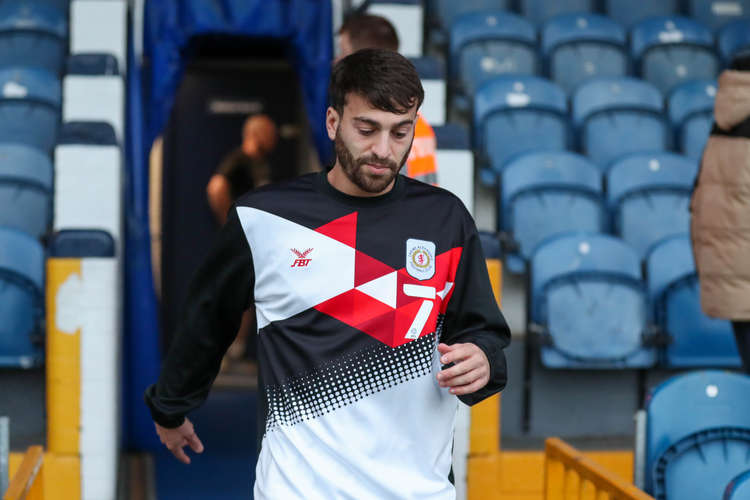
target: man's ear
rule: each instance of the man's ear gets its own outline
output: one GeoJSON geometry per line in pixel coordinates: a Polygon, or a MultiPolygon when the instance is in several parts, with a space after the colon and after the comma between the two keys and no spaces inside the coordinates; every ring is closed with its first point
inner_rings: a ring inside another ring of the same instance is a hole
{"type": "Polygon", "coordinates": [[[336,110],[332,107],[328,107],[326,114],[326,120],[325,120],[328,136],[330,140],[335,140],[337,130],[340,123],[340,116],[336,110]]]}

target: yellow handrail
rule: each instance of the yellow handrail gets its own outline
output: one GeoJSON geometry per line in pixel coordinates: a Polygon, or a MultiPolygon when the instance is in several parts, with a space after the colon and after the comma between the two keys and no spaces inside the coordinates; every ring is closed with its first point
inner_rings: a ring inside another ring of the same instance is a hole
{"type": "Polygon", "coordinates": [[[545,457],[544,496],[545,500],[591,499],[600,500],[655,500],[651,496],[621,479],[558,438],[548,438],[545,443],[545,457]]]}
{"type": "Polygon", "coordinates": [[[36,479],[43,463],[43,448],[40,446],[30,446],[25,454],[21,464],[11,480],[9,485],[3,497],[3,500],[26,500],[31,497],[30,493],[36,479]]]}

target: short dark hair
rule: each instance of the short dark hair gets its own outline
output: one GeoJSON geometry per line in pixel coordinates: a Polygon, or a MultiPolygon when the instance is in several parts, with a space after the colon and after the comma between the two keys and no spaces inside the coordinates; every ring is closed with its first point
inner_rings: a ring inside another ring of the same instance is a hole
{"type": "Polygon", "coordinates": [[[388,20],[380,16],[368,14],[353,14],[346,18],[339,31],[339,35],[343,34],[347,34],[354,51],[360,50],[366,48],[377,48],[386,49],[397,51],[399,47],[399,39],[394,27],[388,20]]]}
{"type": "Polygon", "coordinates": [[[398,114],[403,114],[416,104],[418,109],[424,99],[424,91],[418,74],[412,63],[398,52],[382,49],[363,49],[343,58],[334,66],[330,80],[329,91],[330,104],[339,114],[343,113],[347,95],[351,93],[360,95],[376,108],[385,111],[398,114]]]}

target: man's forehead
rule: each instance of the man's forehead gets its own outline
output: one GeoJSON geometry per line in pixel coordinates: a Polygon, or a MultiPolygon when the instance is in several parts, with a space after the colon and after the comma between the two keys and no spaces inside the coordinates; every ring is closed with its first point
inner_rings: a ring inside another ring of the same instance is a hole
{"type": "Polygon", "coordinates": [[[416,103],[405,113],[396,113],[384,110],[376,107],[362,95],[355,93],[348,93],[346,97],[344,108],[344,114],[352,118],[364,118],[381,123],[393,123],[402,122],[405,120],[415,120],[417,112],[417,107],[416,103]]]}

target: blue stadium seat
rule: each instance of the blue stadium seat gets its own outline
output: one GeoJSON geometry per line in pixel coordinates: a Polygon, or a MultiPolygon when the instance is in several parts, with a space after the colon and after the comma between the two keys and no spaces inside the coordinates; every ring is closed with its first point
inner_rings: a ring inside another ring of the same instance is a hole
{"type": "Polygon", "coordinates": [[[645,489],[658,500],[719,499],[730,480],[748,468],[747,458],[750,451],[750,397],[750,378],[744,375],[720,371],[699,371],[673,377],[652,390],[647,400],[645,489]]]}
{"type": "Polygon", "coordinates": [[[466,0],[462,1],[450,0],[427,0],[428,30],[428,36],[432,42],[439,45],[443,44],[447,41],[449,30],[454,21],[462,14],[492,9],[511,10],[512,0],[466,0]]]}
{"type": "Polygon", "coordinates": [[[641,278],[640,260],[634,251],[625,243],[611,236],[599,234],[569,233],[548,240],[537,248],[530,261],[529,312],[530,330],[541,334],[541,358],[544,365],[551,368],[629,368],[654,366],[656,360],[655,348],[644,345],[643,335],[647,327],[648,311],[645,291],[641,278]]]}
{"type": "Polygon", "coordinates": [[[437,149],[458,150],[470,150],[471,148],[469,133],[466,127],[458,123],[446,123],[445,125],[432,127],[436,135],[437,149]]]}
{"type": "MultiPolygon", "coordinates": [[[[567,103],[564,91],[552,82],[538,77],[507,76],[496,78],[488,82],[477,91],[474,100],[474,144],[476,149],[486,156],[486,162],[495,175],[499,174],[504,163],[514,155],[538,149],[565,150],[571,141],[567,113],[567,103]]],[[[485,175],[484,180],[490,180],[485,175]]]]}
{"type": "Polygon", "coordinates": [[[683,84],[674,89],[668,99],[668,113],[676,138],[675,143],[680,151],[691,158],[700,159],[706,142],[710,133],[713,122],[713,114],[714,100],[718,85],[712,80],[695,80],[683,84]]]}
{"type": "Polygon", "coordinates": [[[44,331],[43,318],[43,294],[44,252],[41,245],[36,239],[16,229],[4,227],[0,227],[0,367],[14,367],[29,368],[37,365],[43,360],[42,337],[44,331]]]}
{"type": "Polygon", "coordinates": [[[115,241],[109,232],[102,230],[80,229],[68,229],[55,232],[50,240],[49,251],[50,257],[61,258],[73,258],[92,257],[103,258],[116,257],[115,241]]]}
{"type": "Polygon", "coordinates": [[[685,233],[665,239],[655,246],[646,258],[646,269],[649,298],[651,303],[654,322],[662,331],[670,336],[671,340],[664,350],[663,365],[672,368],[723,367],[739,368],[741,364],[730,321],[711,318],[703,313],[700,302],[700,292],[689,238],[685,233]]]}
{"type": "Polygon", "coordinates": [[[51,222],[52,206],[52,186],[53,168],[49,157],[37,150],[24,145],[8,144],[0,144],[0,226],[12,227],[20,230],[36,238],[42,237],[46,232],[51,222]]]}
{"type": "Polygon", "coordinates": [[[450,42],[450,74],[453,85],[458,87],[465,96],[472,96],[482,83],[500,75],[514,74],[531,75],[537,73],[540,66],[536,48],[536,31],[533,25],[521,17],[510,13],[498,10],[489,10],[465,14],[456,19],[451,27],[450,42]]]}
{"type": "Polygon", "coordinates": [[[65,56],[67,49],[67,24],[66,19],[67,13],[39,2],[6,1],[0,4],[0,66],[25,66],[38,67],[49,71],[56,75],[61,74],[64,66],[65,56]]]}
{"type": "Polygon", "coordinates": [[[733,478],[727,486],[722,497],[722,500],[745,500],[750,498],[750,469],[733,478]]]}
{"type": "Polygon", "coordinates": [[[562,14],[591,12],[595,10],[595,0],[520,0],[520,11],[526,18],[537,24],[541,24],[554,17],[562,14]]]}
{"type": "Polygon", "coordinates": [[[716,30],[735,20],[742,18],[746,19],[750,18],[750,0],[687,0],[688,12],[689,16],[695,19],[714,30],[716,30]]]}
{"type": "Polygon", "coordinates": [[[625,30],[615,22],[603,16],[582,13],[580,14],[566,14],[553,18],[546,23],[541,34],[541,43],[548,73],[551,79],[561,86],[566,92],[571,93],[580,83],[589,78],[599,76],[625,76],[629,71],[629,56],[626,46],[627,42],[625,30]]]}
{"type": "Polygon", "coordinates": [[[611,77],[594,79],[581,85],[572,96],[572,113],[574,124],[578,130],[581,151],[604,169],[620,156],[630,153],[646,151],[658,151],[668,149],[671,141],[665,121],[662,116],[664,105],[661,93],[652,84],[628,77],[611,77]]]}
{"type": "Polygon", "coordinates": [[[719,60],[714,51],[714,38],[709,28],[693,20],[677,16],[648,18],[634,26],[631,32],[631,42],[632,56],[641,77],[652,83],[664,93],[668,93],[677,85],[693,79],[715,79],[720,68],[719,60]]]}
{"type": "Polygon", "coordinates": [[[410,60],[415,67],[422,83],[425,95],[425,99],[420,108],[420,112],[425,119],[432,126],[445,124],[447,87],[445,69],[441,60],[430,56],[410,58],[410,60]]]}
{"type": "Polygon", "coordinates": [[[25,144],[47,153],[51,151],[56,142],[60,116],[61,93],[59,80],[46,70],[14,67],[0,70],[0,143],[14,143],[25,144]]]}
{"type": "Polygon", "coordinates": [[[666,16],[678,14],[680,11],[679,5],[681,0],[664,0],[640,2],[634,2],[631,0],[604,0],[604,11],[606,15],[622,25],[626,27],[630,27],[639,22],[647,18],[657,16],[666,16]]]}
{"type": "Polygon", "coordinates": [[[750,49],[750,19],[745,19],[732,22],[723,27],[717,34],[717,45],[721,56],[726,66],[729,65],[734,55],[744,49],[750,49]]]}
{"type": "Polygon", "coordinates": [[[687,233],[689,229],[689,212],[688,208],[691,190],[698,170],[698,161],[667,152],[654,154],[641,153],[630,155],[614,163],[607,173],[607,201],[613,215],[613,226],[615,233],[631,245],[642,259],[653,245],[671,235],[687,233]]]}
{"type": "Polygon", "coordinates": [[[507,269],[514,273],[526,272],[526,262],[540,243],[557,234],[570,231],[601,232],[606,230],[606,213],[603,206],[602,175],[600,169],[585,158],[574,153],[562,151],[549,151],[526,153],[515,157],[506,164],[501,173],[498,220],[505,243],[505,260],[507,269]]]}

